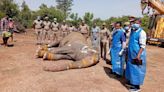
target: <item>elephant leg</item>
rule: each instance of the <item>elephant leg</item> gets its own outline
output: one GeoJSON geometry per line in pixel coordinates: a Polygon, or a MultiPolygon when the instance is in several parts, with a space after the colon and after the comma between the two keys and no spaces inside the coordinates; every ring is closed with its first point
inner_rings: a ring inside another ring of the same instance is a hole
{"type": "Polygon", "coordinates": [[[54,62],[44,62],[43,69],[44,71],[55,72],[63,71],[69,69],[68,67],[70,63],[74,62],[72,61],[67,61],[69,60],[65,61],[67,60],[63,61],[59,62],[60,61],[54,62]]]}
{"type": "Polygon", "coordinates": [[[62,54],[55,54],[48,52],[44,54],[43,59],[44,60],[55,60],[53,61],[65,59],[67,60],[71,60],[72,58],[70,56],[62,54]]]}
{"type": "Polygon", "coordinates": [[[55,42],[48,44],[48,48],[57,47],[59,46],[60,41],[55,41],[55,42]]]}
{"type": "Polygon", "coordinates": [[[67,46],[63,46],[65,47],[54,48],[50,50],[51,53],[56,54],[72,54],[74,51],[71,47],[67,46]]]}
{"type": "Polygon", "coordinates": [[[43,68],[45,71],[56,72],[67,70],[72,69],[77,69],[86,68],[94,65],[98,63],[99,61],[98,55],[91,55],[93,56],[89,56],[79,61],[73,62],[74,61],[69,61],[55,62],[50,64],[50,62],[46,62],[49,64],[44,65],[44,68],[43,68]]]}
{"type": "Polygon", "coordinates": [[[98,63],[99,61],[99,55],[97,54],[93,54],[95,55],[88,56],[85,58],[81,60],[74,62],[70,63],[69,65],[69,69],[77,69],[86,68],[94,65],[98,63]]]}

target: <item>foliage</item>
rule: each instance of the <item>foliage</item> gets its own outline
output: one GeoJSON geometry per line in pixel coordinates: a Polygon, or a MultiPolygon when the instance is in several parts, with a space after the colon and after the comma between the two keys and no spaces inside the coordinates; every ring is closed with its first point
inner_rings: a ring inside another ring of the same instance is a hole
{"type": "Polygon", "coordinates": [[[50,7],[48,8],[47,6],[41,5],[40,9],[38,11],[34,12],[34,17],[38,16],[45,17],[43,16],[48,16],[50,19],[50,21],[53,21],[53,18],[57,18],[58,20],[56,21],[61,22],[63,21],[65,17],[64,13],[54,7],[50,7]],[[44,6],[44,7],[43,8],[43,6],[44,6]]]}
{"type": "Polygon", "coordinates": [[[63,13],[64,11],[65,17],[66,19],[70,13],[72,5],[73,5],[73,0],[56,0],[57,4],[57,9],[60,9],[63,13]]]}
{"type": "Polygon", "coordinates": [[[18,21],[20,21],[22,25],[23,23],[23,26],[30,27],[32,26],[32,21],[31,23],[32,17],[31,11],[28,6],[24,1],[21,6],[22,9],[21,10],[18,17],[17,16],[18,21]]]}
{"type": "MultiPolygon", "coordinates": [[[[0,18],[4,17],[6,14],[18,21],[25,26],[30,27],[31,27],[33,20],[36,19],[37,16],[42,16],[40,17],[44,18],[44,16],[48,16],[50,19],[50,21],[53,21],[53,18],[57,18],[57,21],[60,22],[61,22],[67,18],[67,19],[71,19],[68,21],[68,20],[66,21],[76,26],[79,24],[82,19],[91,27],[93,24],[93,22],[96,22],[98,26],[101,26],[104,21],[106,23],[108,28],[110,29],[111,28],[110,24],[115,22],[120,21],[123,23],[129,21],[129,16],[115,17],[111,17],[105,20],[102,20],[99,18],[94,19],[94,14],[87,11],[83,17],[79,17],[77,13],[70,13],[72,5],[73,5],[73,0],[56,0],[57,4],[57,6],[53,6],[49,7],[47,5],[43,4],[39,7],[39,10],[35,11],[30,10],[30,9],[26,3],[24,2],[23,2],[20,8],[14,1],[15,0],[0,0],[0,18]]],[[[149,18],[148,16],[144,16],[141,18],[142,22],[142,26],[145,31],[148,31],[147,26],[148,28],[149,18]]]]}
{"type": "Polygon", "coordinates": [[[83,17],[83,19],[87,25],[88,24],[90,26],[92,26],[93,19],[94,17],[93,13],[88,12],[87,11],[83,17]]]}
{"type": "Polygon", "coordinates": [[[81,21],[81,19],[78,15],[77,13],[72,13],[71,15],[70,13],[70,18],[71,20],[69,22],[74,25],[77,26],[78,26],[80,21],[81,21]]]}
{"type": "Polygon", "coordinates": [[[146,16],[145,14],[145,16],[141,18],[142,24],[141,25],[146,32],[148,32],[149,19],[149,16],[146,16]]]}
{"type": "Polygon", "coordinates": [[[9,16],[9,17],[13,17],[18,15],[19,11],[19,8],[17,4],[15,4],[13,0],[0,0],[0,10],[2,13],[0,14],[5,14],[9,16]],[[7,7],[6,8],[6,6],[7,6],[7,7]]]}

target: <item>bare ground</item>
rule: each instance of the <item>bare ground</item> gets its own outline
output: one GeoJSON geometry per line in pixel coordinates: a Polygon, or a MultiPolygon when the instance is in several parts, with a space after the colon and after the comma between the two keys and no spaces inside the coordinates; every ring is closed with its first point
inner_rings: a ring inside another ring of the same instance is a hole
{"type": "MultiPolygon", "coordinates": [[[[31,31],[26,34],[16,34],[15,36],[15,40],[17,41],[14,42],[15,46],[13,47],[5,47],[1,46],[0,49],[0,92],[128,92],[127,88],[123,85],[124,79],[118,79],[114,78],[114,76],[110,74],[110,65],[106,65],[101,59],[100,63],[95,66],[89,68],[83,69],[73,70],[58,72],[49,72],[43,71],[42,66],[48,62],[43,62],[42,59],[36,59],[34,55],[37,47],[35,44],[35,38],[34,34],[31,31]]],[[[142,87],[142,92],[164,92],[164,48],[162,48],[151,46],[147,46],[147,73],[144,85],[142,87]]],[[[49,62],[52,63],[49,65],[53,65],[53,62],[49,62]]]]}

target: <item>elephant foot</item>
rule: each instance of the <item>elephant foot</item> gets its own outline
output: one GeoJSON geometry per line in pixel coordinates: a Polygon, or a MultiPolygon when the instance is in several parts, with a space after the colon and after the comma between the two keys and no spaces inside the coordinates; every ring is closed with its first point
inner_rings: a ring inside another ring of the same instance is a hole
{"type": "Polygon", "coordinates": [[[55,72],[64,71],[69,69],[69,63],[73,62],[71,61],[62,61],[60,62],[45,62],[44,67],[43,65],[43,70],[46,71],[51,72],[55,72]]]}
{"type": "Polygon", "coordinates": [[[43,59],[44,60],[54,60],[54,54],[47,52],[45,54],[44,52],[43,59]]]}
{"type": "Polygon", "coordinates": [[[34,55],[38,58],[42,58],[47,51],[43,50],[38,50],[37,52],[36,50],[36,55],[34,55]]]}

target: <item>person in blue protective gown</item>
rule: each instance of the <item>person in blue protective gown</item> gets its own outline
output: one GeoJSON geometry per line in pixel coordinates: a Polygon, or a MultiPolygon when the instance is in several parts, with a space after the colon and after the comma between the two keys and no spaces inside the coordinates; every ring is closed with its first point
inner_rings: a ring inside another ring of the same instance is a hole
{"type": "Polygon", "coordinates": [[[110,53],[112,65],[112,73],[117,77],[121,78],[119,77],[123,76],[124,66],[125,58],[124,51],[126,47],[126,40],[125,33],[122,27],[121,28],[122,24],[121,22],[117,22],[115,25],[114,32],[113,30],[112,37],[112,43],[110,53]]]}
{"type": "Polygon", "coordinates": [[[128,58],[125,74],[126,79],[130,82],[129,83],[131,86],[129,90],[131,92],[139,92],[140,90],[140,85],[142,85],[144,81],[146,70],[146,48],[145,50],[146,44],[146,34],[144,30],[140,27],[140,23],[138,19],[137,21],[136,19],[135,24],[132,25],[132,29],[131,31],[129,43],[128,50],[128,58]]]}

